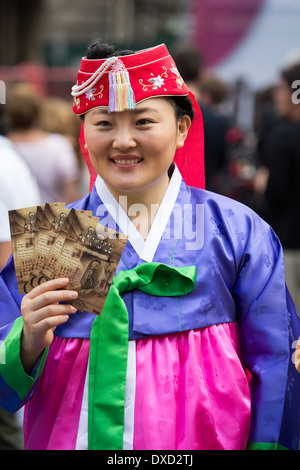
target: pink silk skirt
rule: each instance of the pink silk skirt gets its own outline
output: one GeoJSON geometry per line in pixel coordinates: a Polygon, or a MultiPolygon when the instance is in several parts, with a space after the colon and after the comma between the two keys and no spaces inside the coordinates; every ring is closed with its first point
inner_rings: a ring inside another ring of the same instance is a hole
{"type": "MultiPolygon", "coordinates": [[[[243,366],[241,359],[238,336],[238,326],[234,323],[226,323],[205,328],[161,336],[150,337],[136,341],[136,378],[133,449],[168,450],[241,450],[246,448],[250,427],[251,404],[250,389],[250,375],[243,366]]],[[[25,449],[75,449],[85,380],[89,354],[89,339],[56,338],[49,349],[47,360],[33,396],[26,405],[24,418],[25,449]]]]}

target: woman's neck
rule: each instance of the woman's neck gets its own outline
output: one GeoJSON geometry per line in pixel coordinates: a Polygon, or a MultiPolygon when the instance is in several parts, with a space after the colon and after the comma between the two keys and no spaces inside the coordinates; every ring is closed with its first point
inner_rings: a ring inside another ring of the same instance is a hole
{"type": "Polygon", "coordinates": [[[141,235],[143,239],[146,239],[161,203],[163,199],[169,183],[170,178],[167,173],[163,178],[156,183],[152,184],[149,188],[144,188],[137,191],[120,193],[113,191],[111,191],[118,202],[141,235]]]}

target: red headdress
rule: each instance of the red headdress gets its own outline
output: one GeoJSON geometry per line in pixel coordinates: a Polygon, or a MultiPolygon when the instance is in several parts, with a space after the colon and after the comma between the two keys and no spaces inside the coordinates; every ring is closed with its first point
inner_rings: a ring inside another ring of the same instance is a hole
{"type": "MultiPolygon", "coordinates": [[[[72,95],[74,99],[73,110],[75,114],[81,115],[93,108],[100,107],[107,107],[110,112],[121,111],[134,108],[136,104],[151,97],[172,96],[188,96],[192,99],[195,116],[187,138],[183,148],[177,150],[174,159],[180,170],[187,184],[204,188],[204,139],[202,115],[199,106],[180,76],[174,61],[164,44],[137,52],[136,53],[119,57],[112,57],[105,59],[92,59],[82,58],[78,75],[77,83],[72,88],[72,95]]],[[[84,147],[83,129],[80,138],[82,152],[88,166],[91,177],[91,188],[97,175],[91,164],[88,153],[84,147]]]]}

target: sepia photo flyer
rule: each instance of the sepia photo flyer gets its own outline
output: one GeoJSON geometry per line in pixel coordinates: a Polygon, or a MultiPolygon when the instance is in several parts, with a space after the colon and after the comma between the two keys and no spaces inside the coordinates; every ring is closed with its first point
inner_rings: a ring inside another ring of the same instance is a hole
{"type": "Polygon", "coordinates": [[[27,289],[30,276],[30,272],[32,267],[34,248],[34,243],[35,237],[38,231],[38,224],[37,215],[38,207],[29,207],[26,208],[9,211],[9,219],[11,236],[11,240],[14,262],[18,286],[19,292],[21,294],[27,293],[27,289]]]}
{"type": "Polygon", "coordinates": [[[26,294],[38,285],[48,280],[63,277],[68,277],[70,281],[66,288],[78,291],[78,298],[70,303],[80,311],[88,311],[95,314],[100,315],[117,267],[127,240],[127,238],[115,231],[101,225],[98,218],[92,215],[90,211],[67,209],[63,203],[48,203],[41,206],[27,208],[10,211],[9,215],[13,253],[17,279],[20,294],[26,294]]]}
{"type": "Polygon", "coordinates": [[[64,203],[59,203],[49,204],[47,203],[43,206],[39,206],[37,209],[37,216],[39,219],[38,231],[34,239],[34,244],[32,264],[30,273],[30,277],[27,289],[27,292],[39,284],[40,284],[43,279],[47,281],[51,277],[45,277],[43,272],[49,261],[49,254],[58,234],[59,233],[70,210],[66,209],[64,203]]]}
{"type": "Polygon", "coordinates": [[[126,243],[126,239],[120,239],[118,232],[108,229],[100,225],[98,217],[89,216],[83,211],[75,211],[73,208],[69,216],[70,222],[70,228],[66,236],[59,260],[56,264],[55,278],[62,277],[68,277],[71,283],[66,287],[78,291],[78,298],[70,303],[81,311],[88,311],[95,314],[100,315],[110,286],[124,248],[126,243]]]}

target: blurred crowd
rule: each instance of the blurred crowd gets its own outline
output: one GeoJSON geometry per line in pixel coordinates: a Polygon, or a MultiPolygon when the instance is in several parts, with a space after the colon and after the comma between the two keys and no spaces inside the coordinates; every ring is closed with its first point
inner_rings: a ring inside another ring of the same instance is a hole
{"type": "Polygon", "coordinates": [[[204,131],[206,189],[231,197],[249,206],[270,224],[281,241],[285,254],[286,281],[297,308],[300,313],[300,129],[300,57],[281,71],[278,81],[267,89],[253,95],[253,122],[250,128],[241,127],[236,112],[236,97],[242,98],[243,89],[236,84],[235,89],[222,81],[218,76],[206,70],[203,66],[203,58],[199,50],[190,45],[182,45],[173,51],[173,56],[183,78],[199,102],[203,115],[204,131]],[[225,104],[231,101],[232,106],[228,108],[225,104]]]}
{"type": "MultiPolygon", "coordinates": [[[[227,84],[214,73],[206,69],[201,51],[189,44],[184,44],[171,51],[180,73],[199,103],[203,114],[204,132],[206,189],[235,199],[251,207],[271,225],[278,236],[286,252],[287,278],[289,286],[299,310],[300,272],[300,227],[298,206],[300,186],[300,85],[298,93],[294,85],[300,81],[300,58],[283,70],[277,83],[265,90],[252,94],[254,114],[247,120],[252,123],[246,129],[237,116],[238,101],[242,99],[246,89],[239,84],[227,84]]],[[[0,257],[0,268],[4,265],[10,253],[10,238],[6,210],[49,202],[63,201],[67,204],[83,196],[88,190],[88,176],[79,145],[80,123],[72,111],[72,103],[69,99],[43,95],[27,82],[7,84],[6,105],[0,107],[0,257]]],[[[246,108],[242,113],[249,114],[246,108]]]]}
{"type": "MultiPolygon", "coordinates": [[[[0,106],[0,270],[4,267],[11,254],[11,241],[8,214],[9,210],[60,201],[67,203],[77,200],[88,192],[89,180],[79,145],[80,123],[72,110],[72,102],[52,96],[44,96],[36,89],[28,83],[7,84],[6,95],[6,104],[0,106]]],[[[23,449],[22,414],[11,415],[4,410],[0,410],[0,450],[23,449]]]]}
{"type": "MultiPolygon", "coordinates": [[[[217,76],[204,68],[201,52],[190,45],[183,46],[171,51],[180,73],[199,103],[202,111],[204,126],[206,189],[235,199],[251,207],[271,225],[281,241],[285,254],[286,281],[299,313],[300,311],[300,132],[300,91],[295,90],[294,83],[300,80],[300,61],[283,70],[279,81],[268,89],[253,96],[255,111],[252,129],[241,127],[233,111],[236,97],[233,93],[232,86],[225,83],[217,76]]],[[[7,86],[6,105],[0,105],[0,269],[4,266],[11,252],[10,235],[7,212],[13,208],[27,207],[45,203],[62,201],[66,203],[77,200],[88,192],[89,180],[79,145],[80,123],[72,111],[72,105],[70,101],[51,96],[43,96],[28,83],[15,83],[7,86]]],[[[0,432],[7,439],[4,444],[0,442],[0,448],[18,448],[17,434],[19,429],[12,417],[1,414],[0,419],[1,429],[11,429],[12,441],[10,443],[10,432],[0,432]]]]}
{"type": "Polygon", "coordinates": [[[0,107],[0,239],[0,269],[4,266],[11,252],[10,239],[7,211],[16,208],[34,206],[39,204],[57,202],[61,201],[67,204],[78,199],[88,192],[88,181],[79,144],[80,123],[72,110],[72,102],[53,96],[44,96],[29,83],[15,83],[7,85],[6,98],[6,104],[0,107]]]}
{"type": "MultiPolygon", "coordinates": [[[[226,84],[214,73],[205,68],[203,57],[200,50],[187,43],[171,51],[180,73],[199,103],[203,114],[205,154],[206,189],[239,200],[254,209],[273,227],[286,252],[287,264],[291,256],[292,269],[287,268],[287,279],[299,310],[300,277],[299,273],[300,227],[298,206],[300,186],[300,91],[295,90],[295,83],[300,83],[300,59],[282,71],[280,79],[269,88],[252,96],[254,112],[251,127],[243,128],[237,116],[237,102],[243,98],[243,88],[238,84],[226,84]]],[[[72,111],[72,103],[69,99],[43,95],[28,83],[7,83],[6,105],[0,107],[0,255],[0,268],[4,265],[10,252],[10,238],[6,212],[11,209],[50,202],[63,201],[67,204],[82,197],[88,190],[88,176],[79,145],[80,123],[72,111]]]]}

